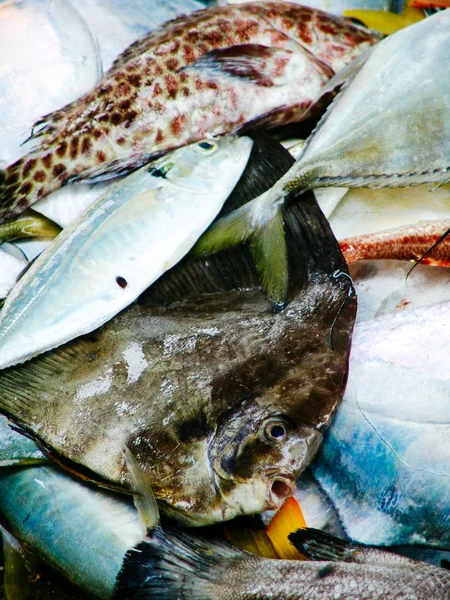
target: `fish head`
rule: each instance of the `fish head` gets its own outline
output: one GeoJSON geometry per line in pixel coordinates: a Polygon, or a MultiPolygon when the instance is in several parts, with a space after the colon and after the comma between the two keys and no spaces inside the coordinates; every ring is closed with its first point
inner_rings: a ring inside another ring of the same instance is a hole
{"type": "Polygon", "coordinates": [[[178,149],[152,163],[153,174],[158,174],[165,179],[166,186],[184,189],[189,192],[196,191],[200,193],[210,193],[223,188],[224,185],[229,184],[231,190],[246,165],[253,145],[253,141],[250,137],[225,136],[220,138],[203,140],[178,149]]]}

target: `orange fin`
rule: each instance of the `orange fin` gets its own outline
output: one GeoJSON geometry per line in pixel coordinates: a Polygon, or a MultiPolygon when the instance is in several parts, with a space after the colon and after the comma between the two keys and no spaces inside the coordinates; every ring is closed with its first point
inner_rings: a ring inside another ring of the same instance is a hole
{"type": "Polygon", "coordinates": [[[289,497],[275,515],[266,530],[266,533],[274,548],[277,556],[281,559],[302,560],[307,560],[307,557],[299,552],[288,539],[289,535],[297,530],[306,528],[306,523],[302,511],[298,502],[294,497],[289,497]]]}
{"type": "Polygon", "coordinates": [[[265,558],[278,558],[272,545],[264,529],[253,529],[249,527],[243,527],[239,526],[235,523],[227,524],[224,528],[224,533],[226,540],[242,549],[265,558]]]}

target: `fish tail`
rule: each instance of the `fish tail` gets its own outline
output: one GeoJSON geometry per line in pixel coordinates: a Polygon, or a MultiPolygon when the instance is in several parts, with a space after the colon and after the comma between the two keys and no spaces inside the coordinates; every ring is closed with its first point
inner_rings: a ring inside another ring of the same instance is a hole
{"type": "Polygon", "coordinates": [[[169,598],[189,598],[193,600],[203,600],[214,597],[212,592],[215,582],[214,573],[222,567],[227,560],[242,557],[243,551],[237,550],[227,544],[208,540],[206,544],[202,544],[201,538],[190,537],[180,532],[165,533],[160,527],[156,527],[152,535],[127,552],[120,572],[117,578],[113,599],[126,598],[165,600],[169,598]]]}
{"type": "Polygon", "coordinates": [[[0,172],[0,223],[14,219],[38,200],[61,186],[65,180],[66,167],[61,163],[55,162],[54,165],[52,153],[32,152],[0,172]]]}
{"type": "Polygon", "coordinates": [[[232,248],[244,242],[249,242],[250,249],[265,293],[276,311],[282,310],[287,302],[289,280],[288,273],[288,261],[284,230],[283,207],[281,203],[267,211],[261,212],[261,201],[262,195],[221,219],[208,229],[193,248],[192,252],[197,255],[205,255],[214,253],[220,250],[232,248]]]}

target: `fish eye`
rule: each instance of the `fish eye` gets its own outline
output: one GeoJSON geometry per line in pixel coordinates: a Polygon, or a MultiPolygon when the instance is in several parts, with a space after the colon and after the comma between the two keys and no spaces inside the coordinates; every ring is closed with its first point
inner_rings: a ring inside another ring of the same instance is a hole
{"type": "Polygon", "coordinates": [[[207,140],[200,142],[196,146],[204,152],[211,153],[217,149],[217,144],[211,141],[205,141],[207,140]]]}
{"type": "Polygon", "coordinates": [[[288,432],[286,423],[282,421],[278,420],[271,420],[265,425],[264,430],[264,435],[267,440],[271,442],[279,443],[285,440],[288,432]]]}

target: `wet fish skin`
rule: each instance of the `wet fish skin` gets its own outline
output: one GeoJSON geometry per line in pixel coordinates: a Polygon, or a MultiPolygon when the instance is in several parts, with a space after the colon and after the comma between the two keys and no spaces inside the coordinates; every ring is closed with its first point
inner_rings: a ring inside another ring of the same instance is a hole
{"type": "Polygon", "coordinates": [[[355,296],[348,297],[349,285],[344,263],[324,218],[311,198],[303,200],[288,219],[288,238],[295,230],[292,240],[293,278],[298,285],[287,309],[279,315],[269,311],[263,295],[257,290],[232,291],[165,306],[132,306],[89,338],[74,341],[57,350],[0,373],[0,407],[43,444],[50,456],[79,474],[86,466],[108,485],[128,485],[122,450],[126,445],[137,458],[165,512],[192,525],[202,525],[278,506],[293,490],[296,477],[310,461],[337,406],[345,386],[350,337],[355,309],[355,296]],[[303,262],[295,262],[308,256],[306,281],[303,262]],[[305,252],[298,252],[299,240],[305,252]]]}
{"type": "Polygon", "coordinates": [[[108,177],[135,168],[151,158],[179,146],[201,139],[207,134],[218,135],[231,132],[264,116],[264,125],[275,125],[298,120],[332,74],[374,42],[371,36],[340,19],[315,10],[282,2],[211,8],[170,22],[157,32],[149,34],[129,47],[92,91],[78,100],[47,116],[37,123],[31,137],[39,140],[39,147],[0,174],[1,220],[9,220],[39,199],[70,181],[108,177]]]}
{"type": "Polygon", "coordinates": [[[132,302],[161,275],[180,260],[219,212],[245,168],[254,142],[248,137],[224,136],[215,142],[211,140],[181,148],[142,168],[115,185],[84,211],[74,223],[67,227],[37,259],[11,292],[0,315],[0,368],[19,363],[97,328],[132,302]]]}
{"type": "Polygon", "coordinates": [[[114,600],[176,599],[181,597],[187,600],[220,600],[255,599],[278,600],[284,598],[295,600],[351,600],[389,598],[427,600],[444,600],[450,598],[450,574],[447,570],[378,550],[360,549],[355,555],[351,552],[338,562],[328,560],[318,561],[297,561],[266,559],[249,553],[222,542],[189,536],[180,532],[164,532],[157,528],[152,536],[142,542],[133,550],[128,552],[116,586],[114,600]]]}
{"type": "Polygon", "coordinates": [[[370,259],[393,259],[419,261],[424,264],[446,267],[450,266],[448,244],[448,232],[450,232],[450,221],[445,219],[438,221],[424,221],[411,225],[353,237],[344,239],[340,243],[341,250],[349,263],[357,260],[370,259]]]}
{"type": "MultiPolygon", "coordinates": [[[[450,10],[436,14],[387,38],[356,59],[347,69],[345,85],[332,103],[305,145],[302,153],[294,165],[271,189],[255,199],[240,214],[232,215],[216,224],[202,240],[202,252],[207,253],[214,245],[214,240],[234,221],[235,231],[246,229],[246,239],[258,240],[261,236],[279,216],[280,210],[293,192],[327,186],[360,187],[398,187],[437,182],[443,184],[450,180],[450,130],[450,91],[448,74],[446,67],[450,60],[450,10]],[[435,69],[438,64],[442,70],[435,69]]],[[[268,293],[277,300],[277,273],[270,271],[270,263],[268,259],[260,265],[268,293]]],[[[342,84],[343,74],[336,76],[342,84]]]]}

